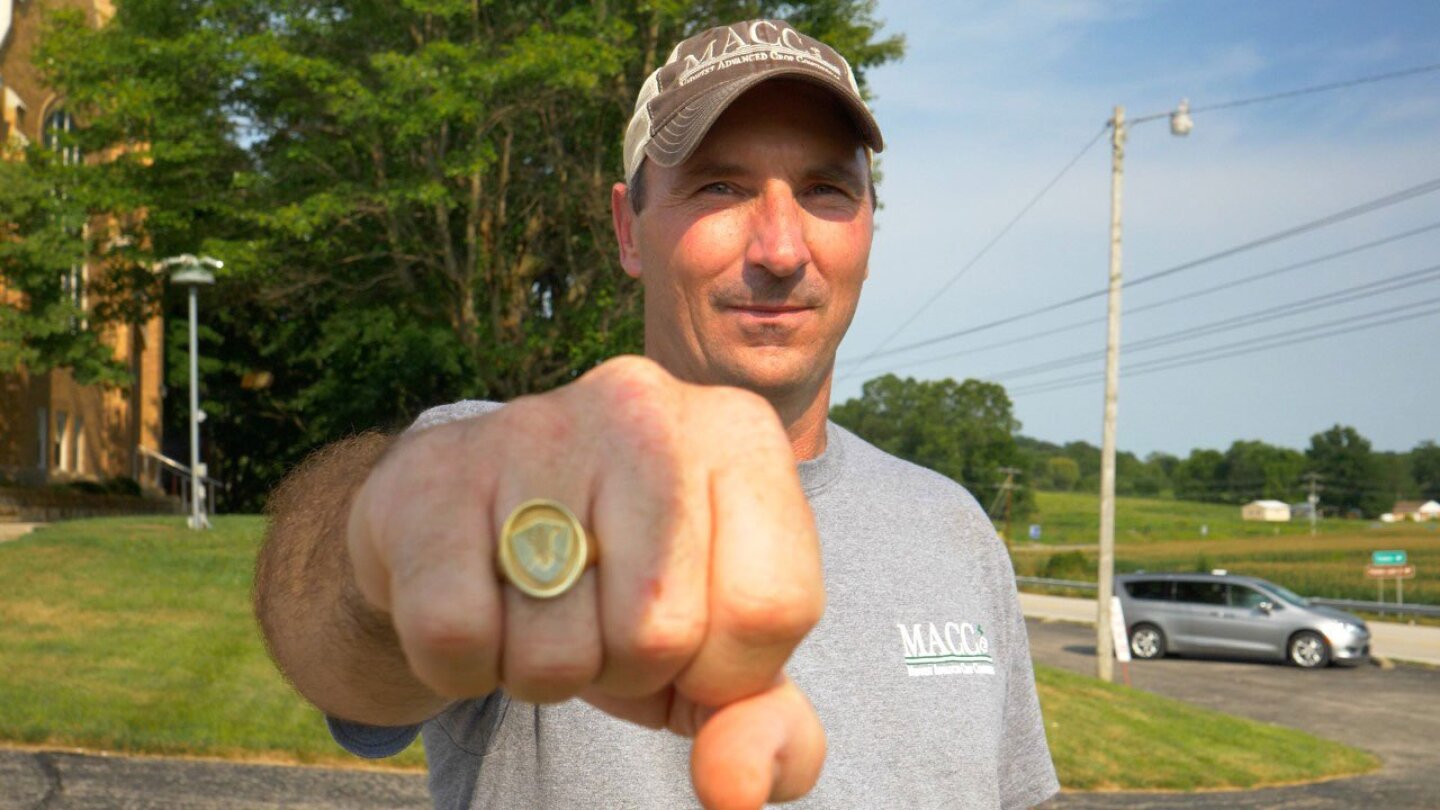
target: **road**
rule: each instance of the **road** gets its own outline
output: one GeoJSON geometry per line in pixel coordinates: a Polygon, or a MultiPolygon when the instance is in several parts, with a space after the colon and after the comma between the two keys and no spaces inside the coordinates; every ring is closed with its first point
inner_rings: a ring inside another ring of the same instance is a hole
{"type": "MultiPolygon", "coordinates": [[[[1403,664],[1387,669],[1375,666],[1308,671],[1279,664],[1169,658],[1157,661],[1135,661],[1130,666],[1132,684],[1138,688],[1240,716],[1291,727],[1377,753],[1385,764],[1375,774],[1317,784],[1254,791],[1192,794],[1065,794],[1045,807],[1061,810],[1100,808],[1284,808],[1319,810],[1366,807],[1429,808],[1440,806],[1440,756],[1435,743],[1440,734],[1440,669],[1403,664]]],[[[1028,620],[1033,659],[1040,663],[1094,675],[1094,627],[1067,622],[1048,622],[1028,620]]],[[[1136,767],[1144,767],[1144,755],[1137,752],[1136,767]]]]}
{"type": "Polygon", "coordinates": [[[423,774],[246,764],[209,761],[0,749],[0,810],[208,810],[260,810],[264,808],[287,808],[291,810],[388,810],[392,808],[430,808],[431,803],[423,774]]]}

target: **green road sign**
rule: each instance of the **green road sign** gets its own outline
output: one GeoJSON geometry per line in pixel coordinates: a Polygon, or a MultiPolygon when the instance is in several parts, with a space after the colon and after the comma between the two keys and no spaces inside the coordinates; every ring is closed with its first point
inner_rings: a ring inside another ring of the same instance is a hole
{"type": "Polygon", "coordinates": [[[1396,565],[1405,565],[1407,562],[1407,555],[1405,551],[1401,550],[1372,551],[1372,564],[1377,566],[1396,565]]]}

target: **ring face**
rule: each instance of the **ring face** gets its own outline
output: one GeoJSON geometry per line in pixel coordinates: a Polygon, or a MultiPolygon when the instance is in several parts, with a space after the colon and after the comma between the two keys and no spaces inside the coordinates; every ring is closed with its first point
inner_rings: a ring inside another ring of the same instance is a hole
{"type": "Polygon", "coordinates": [[[534,499],[523,503],[510,514],[502,529],[499,546],[499,564],[503,576],[520,591],[534,598],[552,598],[567,592],[585,571],[588,555],[588,541],[580,521],[562,504],[548,499],[534,499]]]}

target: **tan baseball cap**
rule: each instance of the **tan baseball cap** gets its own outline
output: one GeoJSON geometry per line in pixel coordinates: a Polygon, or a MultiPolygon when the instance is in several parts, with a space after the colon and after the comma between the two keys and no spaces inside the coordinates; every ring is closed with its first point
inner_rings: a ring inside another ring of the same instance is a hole
{"type": "Polygon", "coordinates": [[[662,166],[672,167],[683,163],[699,145],[709,129],[731,103],[749,89],[766,80],[785,77],[810,82],[832,92],[850,114],[865,145],[875,153],[884,149],[879,127],[860,94],[851,66],[837,51],[780,20],[753,20],[709,29],[683,41],[672,50],[665,64],[646,79],[639,93],[624,141],[624,168],[626,181],[631,183],[645,156],[662,166]]]}

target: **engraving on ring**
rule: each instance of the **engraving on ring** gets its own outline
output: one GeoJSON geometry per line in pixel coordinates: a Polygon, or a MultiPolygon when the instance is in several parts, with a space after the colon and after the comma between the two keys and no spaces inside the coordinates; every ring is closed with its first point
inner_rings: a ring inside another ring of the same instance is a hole
{"type": "Polygon", "coordinates": [[[559,575],[574,552],[573,538],[568,526],[543,518],[516,532],[512,540],[516,553],[517,560],[527,573],[543,583],[550,584],[559,575]]]}
{"type": "Polygon", "coordinates": [[[521,504],[508,518],[502,531],[499,552],[499,568],[505,579],[525,594],[537,598],[552,598],[564,593],[575,584],[588,563],[589,551],[588,539],[578,520],[563,504],[545,499],[535,499],[521,504]]]}

